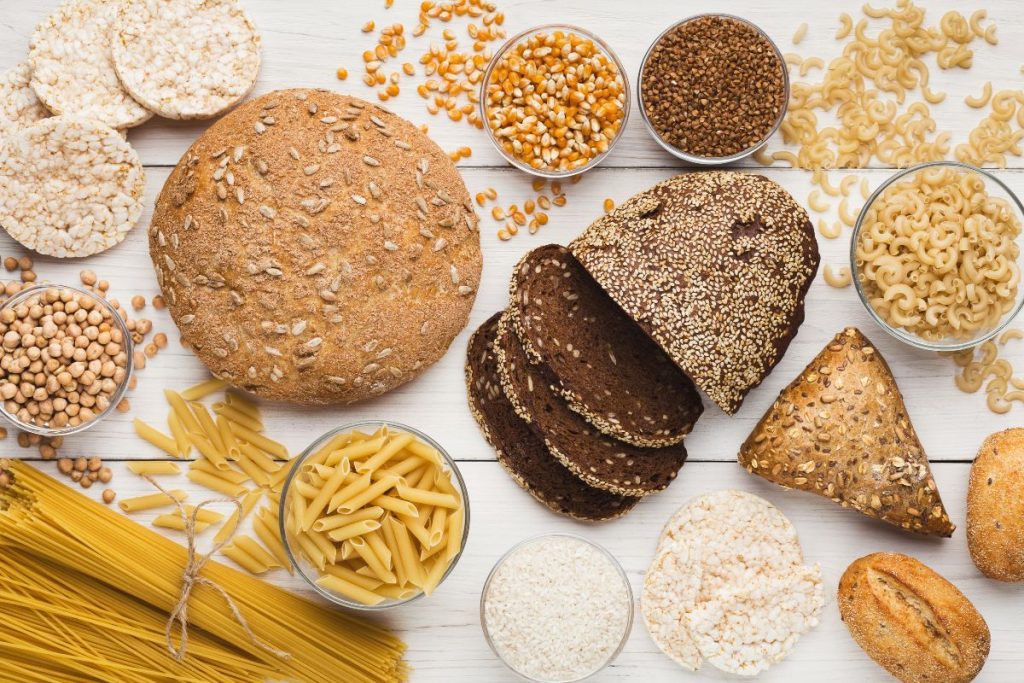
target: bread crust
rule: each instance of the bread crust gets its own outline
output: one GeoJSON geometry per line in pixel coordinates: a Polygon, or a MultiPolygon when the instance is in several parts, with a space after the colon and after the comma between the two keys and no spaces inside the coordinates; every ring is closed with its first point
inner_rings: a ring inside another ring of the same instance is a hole
{"type": "Polygon", "coordinates": [[[886,361],[870,342],[857,328],[847,328],[833,339],[790,385],[786,386],[741,447],[737,460],[750,472],[784,486],[824,496],[841,505],[915,533],[948,537],[955,529],[941,501],[924,449],[910,420],[900,391],[886,361]]]}
{"type": "Polygon", "coordinates": [[[1024,582],[1024,429],[1013,428],[990,435],[982,444],[971,469],[967,500],[967,517],[966,530],[969,550],[973,561],[980,571],[990,578],[1008,582],[1024,582]]]}
{"type": "Polygon", "coordinates": [[[466,323],[478,288],[482,262],[476,218],[464,183],[447,155],[411,123],[370,103],[326,90],[300,89],[272,92],[243,104],[211,126],[190,148],[169,177],[159,197],[150,230],[150,249],[160,286],[184,340],[215,375],[264,398],[308,404],[349,403],[380,395],[410,380],[441,357],[466,323]]]}
{"type": "Polygon", "coordinates": [[[990,650],[990,633],[985,621],[968,599],[952,584],[933,570],[911,557],[897,553],[876,553],[858,559],[847,568],[839,582],[838,603],[841,616],[853,638],[868,655],[903,683],[966,683],[974,679],[982,668],[990,650]]]}

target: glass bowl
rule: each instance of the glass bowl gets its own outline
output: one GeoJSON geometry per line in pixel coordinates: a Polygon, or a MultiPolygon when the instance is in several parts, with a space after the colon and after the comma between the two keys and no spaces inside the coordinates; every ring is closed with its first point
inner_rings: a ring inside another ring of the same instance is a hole
{"type": "Polygon", "coordinates": [[[618,560],[605,547],[576,534],[559,532],[538,535],[526,539],[516,544],[502,555],[491,570],[486,579],[481,593],[480,608],[481,625],[486,642],[499,660],[511,671],[524,680],[534,683],[578,683],[592,678],[607,668],[622,652],[631,633],[634,620],[634,596],[627,576],[618,560]],[[502,655],[492,638],[487,625],[486,606],[488,594],[494,577],[507,560],[524,548],[532,544],[550,538],[565,538],[577,541],[596,549],[608,559],[619,575],[623,583],[627,607],[627,616],[621,640],[606,660],[593,670],[577,678],[556,680],[535,678],[514,668],[502,655]]]}
{"type": "Polygon", "coordinates": [[[463,511],[463,526],[459,553],[451,560],[438,585],[443,584],[460,560],[468,539],[470,523],[470,506],[466,484],[455,462],[444,448],[423,432],[410,426],[387,420],[364,420],[343,425],[327,432],[313,442],[294,460],[282,490],[279,512],[279,530],[286,554],[298,573],[314,591],[329,601],[354,610],[367,611],[379,611],[386,610],[418,600],[425,595],[422,590],[405,599],[387,599],[376,605],[363,604],[317,584],[320,575],[317,567],[306,559],[293,545],[285,523],[294,480],[301,471],[304,463],[334,436],[351,431],[359,430],[371,433],[383,427],[411,434],[440,453],[446,470],[452,474],[451,481],[461,496],[463,511]]]}
{"type": "Polygon", "coordinates": [[[5,301],[0,307],[0,311],[14,308],[40,293],[49,289],[57,289],[63,291],[72,291],[93,299],[104,309],[110,313],[123,338],[122,346],[126,356],[126,372],[124,378],[111,397],[108,407],[89,420],[75,426],[53,427],[24,422],[6,409],[5,402],[0,399],[0,414],[20,430],[45,437],[62,437],[82,432],[93,427],[112,413],[127,391],[133,371],[133,345],[131,334],[125,322],[114,307],[103,297],[84,289],[68,285],[39,283],[28,287],[5,301]]]}
{"type": "Polygon", "coordinates": [[[743,18],[729,14],[712,12],[693,15],[671,25],[661,32],[648,48],[644,55],[637,81],[637,98],[641,117],[650,135],[662,148],[674,156],[691,164],[703,166],[718,166],[734,163],[749,156],[764,146],[778,130],[785,116],[790,98],[791,87],[789,77],[789,70],[783,54],[773,39],[758,26],[743,18]],[[760,141],[746,149],[728,156],[718,157],[709,157],[691,154],[674,146],[662,138],[647,115],[643,98],[643,80],[646,67],[655,48],[669,32],[691,21],[712,16],[721,17],[737,21],[752,28],[767,40],[776,54],[782,67],[784,93],[783,98],[783,105],[772,127],[760,141]]]}
{"type": "MultiPolygon", "coordinates": [[[[858,297],[873,320],[891,336],[913,347],[924,350],[942,352],[953,352],[972,348],[996,336],[1009,325],[1024,305],[1024,282],[1018,284],[1015,300],[1012,306],[994,326],[978,331],[968,338],[950,336],[941,340],[930,340],[886,321],[871,305],[860,278],[860,270],[856,253],[861,233],[865,226],[870,209],[888,188],[928,168],[947,168],[974,173],[984,181],[986,192],[991,196],[1003,199],[1016,214],[1017,219],[1024,225],[1024,207],[1011,189],[991,172],[968,164],[955,161],[934,161],[919,164],[897,172],[880,185],[870,196],[861,209],[852,234],[849,254],[851,275],[858,297]]],[[[1019,248],[1024,246],[1024,232],[1014,239],[1019,248]]],[[[1024,255],[1018,255],[1017,264],[1024,271],[1024,255]]]]}
{"type": "Polygon", "coordinates": [[[487,65],[480,87],[480,114],[484,130],[495,149],[513,166],[529,174],[546,179],[565,179],[581,174],[599,165],[612,151],[622,136],[629,119],[631,96],[631,87],[627,72],[616,54],[607,43],[588,30],[569,24],[546,24],[529,29],[518,34],[507,40],[497,51],[487,65]],[[487,88],[494,68],[508,51],[528,37],[540,32],[549,33],[553,31],[572,32],[589,39],[606,54],[619,72],[623,85],[623,116],[617,134],[609,141],[608,149],[583,166],[566,171],[555,171],[544,169],[537,169],[506,152],[488,123],[487,106],[487,88]]]}

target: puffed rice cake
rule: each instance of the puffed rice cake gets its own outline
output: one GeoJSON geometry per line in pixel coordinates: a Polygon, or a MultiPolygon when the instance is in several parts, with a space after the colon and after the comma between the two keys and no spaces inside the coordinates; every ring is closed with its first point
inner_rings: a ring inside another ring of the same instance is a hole
{"type": "Polygon", "coordinates": [[[134,99],[121,85],[113,64],[111,47],[113,35],[112,27],[120,1],[116,0],[66,0],[63,4],[38,25],[30,41],[29,63],[32,70],[31,84],[40,100],[53,114],[66,114],[95,119],[113,128],[119,129],[136,126],[151,118],[152,114],[134,99]]]}
{"type": "Polygon", "coordinates": [[[240,102],[255,84],[260,65],[260,37],[255,27],[236,0],[138,0],[121,4],[114,27],[113,62],[124,88],[137,100],[160,116],[173,119],[200,119],[214,117],[240,102]]]}
{"type": "Polygon", "coordinates": [[[0,74],[0,138],[50,115],[49,111],[43,106],[30,86],[30,69],[28,63],[24,62],[0,74]]]}
{"type": "Polygon", "coordinates": [[[145,181],[143,168],[137,154],[116,130],[96,121],[66,116],[57,116],[44,119],[5,138],[0,146],[0,224],[15,240],[38,253],[62,258],[94,255],[120,243],[141,217],[145,181]]]}

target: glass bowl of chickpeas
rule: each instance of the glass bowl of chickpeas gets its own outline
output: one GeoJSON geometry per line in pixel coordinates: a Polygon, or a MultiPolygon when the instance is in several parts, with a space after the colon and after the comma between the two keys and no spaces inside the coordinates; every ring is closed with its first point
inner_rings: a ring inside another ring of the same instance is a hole
{"type": "Polygon", "coordinates": [[[607,157],[621,136],[629,116],[630,84],[623,65],[607,43],[585,29],[565,24],[550,24],[530,29],[510,38],[495,54],[484,73],[479,99],[483,125],[496,149],[513,166],[533,175],[549,179],[567,178],[584,172],[598,165],[607,157]]]}
{"type": "Polygon", "coordinates": [[[49,437],[61,437],[87,430],[115,410],[127,390],[133,368],[132,334],[116,309],[102,297],[92,292],[68,285],[40,284],[26,288],[0,305],[0,413],[22,431],[49,437]]]}

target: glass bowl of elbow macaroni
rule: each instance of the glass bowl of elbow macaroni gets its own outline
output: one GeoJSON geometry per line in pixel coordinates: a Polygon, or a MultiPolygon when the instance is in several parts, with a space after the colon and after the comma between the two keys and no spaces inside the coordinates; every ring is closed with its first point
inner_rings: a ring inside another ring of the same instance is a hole
{"type": "Polygon", "coordinates": [[[431,593],[450,575],[461,556],[469,530],[469,507],[465,483],[453,459],[439,444],[417,429],[390,421],[363,421],[332,429],[308,446],[294,463],[283,488],[279,510],[280,531],[286,552],[295,568],[317,593],[337,604],[360,610],[383,610],[411,602],[431,593]]]}
{"type": "Polygon", "coordinates": [[[851,273],[858,295],[871,317],[892,336],[919,349],[948,352],[968,350],[1000,334],[1010,323],[1024,305],[1024,290],[1021,286],[1021,251],[1023,206],[1011,189],[991,172],[955,161],[936,161],[917,165],[894,174],[868,198],[856,222],[850,246],[851,273]]]}

